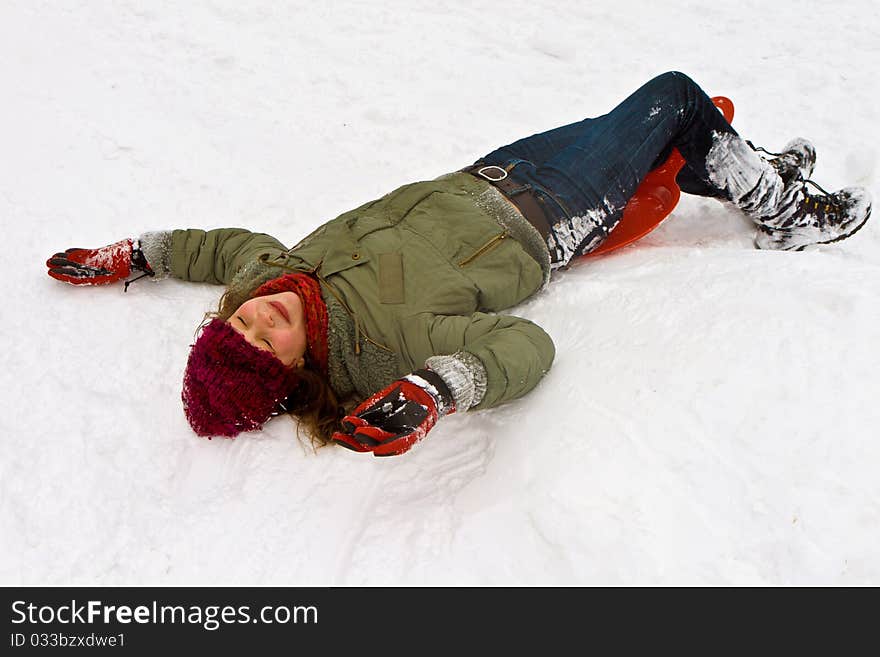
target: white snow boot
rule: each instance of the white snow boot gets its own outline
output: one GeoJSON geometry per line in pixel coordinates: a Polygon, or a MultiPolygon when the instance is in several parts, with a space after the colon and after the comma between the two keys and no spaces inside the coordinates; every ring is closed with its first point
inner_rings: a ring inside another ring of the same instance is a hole
{"type": "Polygon", "coordinates": [[[846,187],[834,193],[829,193],[811,181],[804,181],[820,189],[823,194],[811,194],[806,191],[805,184],[796,211],[777,227],[759,223],[754,243],[757,249],[765,249],[799,251],[809,246],[830,243],[842,240],[851,236],[864,226],[870,216],[872,208],[870,194],[862,187],[846,187]]]}
{"type": "MultiPolygon", "coordinates": [[[[816,157],[815,149],[809,141],[798,137],[787,144],[782,153],[771,153],[748,142],[755,150],[775,155],[769,162],[777,171],[786,189],[799,190],[801,195],[795,195],[794,212],[790,210],[791,202],[783,203],[776,215],[762,217],[755,238],[755,246],[760,249],[789,250],[798,251],[812,245],[829,243],[844,239],[857,232],[865,223],[871,214],[871,202],[867,191],[858,187],[848,187],[831,194],[809,179],[814,168],[816,157]],[[823,194],[809,194],[806,189],[807,184],[815,186],[823,194]]],[[[788,198],[790,194],[783,192],[783,199],[788,198]]]]}
{"type": "Polygon", "coordinates": [[[758,228],[754,244],[759,249],[801,250],[808,246],[838,241],[850,236],[864,225],[871,213],[870,195],[864,188],[850,187],[831,194],[808,179],[814,168],[816,156],[814,147],[805,138],[794,139],[774,158],[767,160],[757,154],[758,149],[734,134],[717,134],[715,143],[707,156],[707,170],[712,181],[728,192],[730,199],[754,221],[758,228]],[[823,194],[810,194],[805,187],[811,183],[823,194]]]}

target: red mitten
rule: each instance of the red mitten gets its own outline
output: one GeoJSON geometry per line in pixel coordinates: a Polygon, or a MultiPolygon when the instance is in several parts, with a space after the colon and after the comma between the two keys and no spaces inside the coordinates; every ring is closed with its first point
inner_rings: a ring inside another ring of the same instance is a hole
{"type": "Polygon", "coordinates": [[[154,275],[141,250],[136,247],[132,239],[126,239],[116,243],[96,249],[69,248],[62,252],[57,253],[47,260],[46,264],[49,268],[48,275],[58,280],[75,285],[96,285],[112,283],[126,278],[133,269],[145,272],[149,277],[154,275]]]}
{"type": "Polygon", "coordinates": [[[373,452],[374,456],[398,455],[407,451],[426,435],[440,417],[455,412],[454,400],[449,388],[440,376],[431,370],[422,369],[396,381],[360,404],[353,413],[342,419],[343,431],[334,433],[334,442],[354,451],[373,452]]]}

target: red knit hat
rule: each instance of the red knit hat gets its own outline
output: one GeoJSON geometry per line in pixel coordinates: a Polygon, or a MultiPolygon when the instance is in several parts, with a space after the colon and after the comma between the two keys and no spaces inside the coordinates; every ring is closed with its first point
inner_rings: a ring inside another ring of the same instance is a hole
{"type": "MultiPolygon", "coordinates": [[[[186,417],[197,435],[234,437],[240,432],[257,430],[280,409],[280,403],[296,391],[299,381],[296,369],[287,367],[271,353],[253,346],[229,324],[216,317],[204,327],[191,350],[184,376],[182,398],[186,417]]],[[[327,312],[316,280],[303,274],[289,274],[262,285],[251,298],[284,291],[295,291],[302,299],[306,317],[307,353],[317,370],[327,374],[327,312]]]]}

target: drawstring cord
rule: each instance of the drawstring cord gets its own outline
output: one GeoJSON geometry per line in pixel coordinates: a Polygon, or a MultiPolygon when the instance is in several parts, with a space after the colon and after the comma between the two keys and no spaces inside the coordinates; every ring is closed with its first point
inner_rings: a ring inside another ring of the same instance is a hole
{"type": "Polygon", "coordinates": [[[125,282],[124,285],[124,292],[127,292],[128,286],[134,282],[141,279],[145,277],[151,277],[156,274],[153,272],[145,272],[140,276],[125,282]]]}
{"type": "Polygon", "coordinates": [[[141,276],[138,277],[125,282],[124,287],[124,292],[127,292],[128,286],[132,283],[145,277],[151,277],[155,276],[155,272],[150,267],[143,252],[140,248],[139,242],[135,242],[133,246],[131,257],[130,256],[132,269],[137,269],[144,272],[141,276]]]}

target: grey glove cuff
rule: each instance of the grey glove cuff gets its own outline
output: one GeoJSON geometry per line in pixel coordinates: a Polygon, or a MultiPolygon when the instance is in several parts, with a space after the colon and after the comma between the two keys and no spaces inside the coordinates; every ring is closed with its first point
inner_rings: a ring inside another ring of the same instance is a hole
{"type": "Polygon", "coordinates": [[[143,253],[150,267],[155,273],[153,280],[160,280],[170,276],[170,265],[171,251],[172,231],[157,231],[142,233],[138,239],[140,249],[143,253]]]}
{"type": "Polygon", "coordinates": [[[440,417],[450,414],[456,410],[454,396],[443,378],[435,371],[425,368],[413,372],[402,378],[420,387],[433,398],[437,408],[438,413],[440,417]]]}
{"type": "Polygon", "coordinates": [[[461,351],[451,355],[434,356],[427,359],[425,365],[440,376],[449,388],[455,401],[456,408],[459,412],[465,411],[481,402],[485,394],[487,385],[487,376],[485,368],[479,358],[468,352],[461,351]]]}

